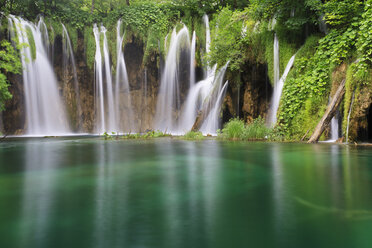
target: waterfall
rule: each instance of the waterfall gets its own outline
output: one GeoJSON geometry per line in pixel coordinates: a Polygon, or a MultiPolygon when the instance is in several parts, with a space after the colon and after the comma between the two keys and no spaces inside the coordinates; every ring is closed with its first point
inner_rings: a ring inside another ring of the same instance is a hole
{"type": "Polygon", "coordinates": [[[13,16],[9,16],[9,25],[16,30],[16,34],[11,32],[13,41],[18,38],[19,44],[28,44],[21,48],[21,60],[23,68],[23,81],[25,101],[26,119],[26,126],[27,134],[32,135],[57,135],[69,133],[70,131],[66,116],[65,110],[60,96],[55,75],[47,53],[50,48],[45,46],[49,44],[45,39],[47,35],[47,30],[42,19],[36,25],[21,18],[13,16]]]}
{"type": "Polygon", "coordinates": [[[107,39],[106,34],[107,29],[103,26],[101,26],[101,32],[103,35],[103,42],[104,62],[106,83],[107,105],[107,126],[108,130],[105,131],[111,131],[110,132],[114,131],[118,131],[116,120],[114,100],[114,96],[112,80],[111,69],[110,61],[110,57],[107,39]]]}
{"type": "Polygon", "coordinates": [[[94,66],[95,74],[95,94],[96,116],[96,130],[98,133],[102,133],[106,130],[105,121],[104,95],[103,88],[102,56],[101,52],[100,41],[100,33],[99,29],[95,23],[93,29],[96,44],[95,63],[95,68],[94,66]]]}
{"type": "Polygon", "coordinates": [[[219,94],[216,94],[217,97],[212,100],[210,104],[213,104],[214,106],[211,110],[207,118],[203,123],[200,129],[203,134],[209,134],[216,135],[217,131],[220,127],[220,112],[221,108],[225,95],[228,84],[228,82],[226,82],[223,87],[218,90],[219,94]]]}
{"type": "Polygon", "coordinates": [[[268,122],[272,128],[275,124],[277,120],[277,113],[279,106],[281,96],[284,84],[284,83],[289,72],[293,65],[295,58],[296,55],[293,55],[289,61],[282,76],[278,82],[274,85],[274,90],[271,102],[271,106],[270,106],[268,122]]]}
{"type": "Polygon", "coordinates": [[[337,141],[339,137],[339,122],[338,115],[336,112],[336,114],[331,120],[331,140],[333,141],[337,141]]]}
{"type": "Polygon", "coordinates": [[[183,132],[190,131],[196,119],[198,113],[202,108],[204,102],[209,95],[213,87],[215,79],[216,69],[216,64],[212,69],[211,73],[208,77],[201,81],[200,81],[190,88],[188,96],[184,105],[182,116],[180,123],[179,130],[183,132]]]}
{"type": "MultiPolygon", "coordinates": [[[[210,28],[208,15],[204,15],[203,17],[204,25],[205,23],[206,33],[206,53],[208,54],[210,51],[211,36],[210,32],[210,28]]],[[[213,73],[212,69],[208,64],[207,67],[207,77],[213,73]]]]}
{"type": "Polygon", "coordinates": [[[68,74],[70,69],[72,69],[73,75],[74,90],[75,96],[76,111],[77,119],[76,117],[77,123],[77,129],[79,130],[82,124],[81,114],[82,115],[80,96],[76,67],[75,59],[72,46],[71,43],[68,32],[64,24],[62,24],[63,31],[62,36],[62,41],[63,45],[62,49],[63,57],[63,69],[64,79],[67,80],[68,74]]]}
{"type": "Polygon", "coordinates": [[[145,131],[144,127],[144,123],[147,118],[146,119],[147,115],[147,87],[148,83],[147,78],[147,69],[145,66],[144,70],[142,84],[142,91],[141,98],[142,96],[141,103],[141,125],[140,132],[145,131]]]}
{"type": "MultiPolygon", "coordinates": [[[[96,94],[95,99],[97,110],[96,131],[100,133],[105,132],[117,132],[121,130],[119,117],[120,113],[120,105],[119,101],[120,97],[120,91],[128,83],[126,69],[121,47],[122,47],[123,37],[119,38],[117,47],[118,51],[116,86],[116,90],[114,90],[112,76],[109,50],[106,33],[107,29],[103,26],[99,29],[95,23],[93,28],[96,44],[95,67],[95,82],[96,94]],[[103,62],[102,59],[101,47],[100,40],[102,35],[103,37],[103,62]]],[[[118,31],[121,30],[119,26],[118,31]]],[[[120,36],[119,32],[118,36],[120,36]]]]}
{"type": "Polygon", "coordinates": [[[180,109],[181,101],[180,95],[179,74],[179,70],[181,53],[182,49],[190,47],[189,32],[186,26],[185,26],[177,33],[175,28],[172,33],[170,45],[168,53],[166,60],[165,67],[163,72],[159,91],[158,96],[155,119],[155,128],[164,132],[166,131],[173,133],[177,132],[177,117],[175,112],[180,109]]]}
{"type": "Polygon", "coordinates": [[[124,33],[122,36],[120,31],[122,22],[120,19],[117,24],[117,60],[115,90],[115,109],[117,121],[117,127],[121,130],[130,132],[134,130],[132,102],[131,103],[130,89],[126,65],[124,57],[123,49],[124,33]],[[124,126],[120,123],[127,123],[124,126]],[[124,102],[120,100],[124,97],[124,102]]]}
{"type": "Polygon", "coordinates": [[[355,94],[355,90],[354,90],[351,101],[349,110],[347,120],[346,138],[346,143],[348,143],[349,139],[349,127],[351,114],[354,101],[355,94]]]}
{"type": "Polygon", "coordinates": [[[191,44],[190,55],[190,87],[192,87],[195,83],[195,59],[196,41],[196,34],[194,30],[193,32],[191,44]]]}
{"type": "Polygon", "coordinates": [[[209,53],[210,52],[210,48],[211,38],[210,31],[209,20],[208,15],[204,15],[203,18],[205,24],[206,32],[206,53],[209,53]]]}
{"type": "Polygon", "coordinates": [[[186,102],[185,102],[179,127],[179,132],[183,133],[189,131],[192,127],[194,123],[199,112],[204,109],[208,109],[209,113],[207,117],[204,121],[202,125],[200,130],[205,134],[216,134],[218,128],[219,122],[219,116],[221,105],[222,105],[227,85],[222,86],[223,76],[224,78],[228,63],[218,71],[216,71],[217,66],[216,64],[211,70],[211,74],[205,79],[197,83],[192,87],[190,88],[188,96],[186,102]]]}
{"type": "Polygon", "coordinates": [[[37,29],[41,32],[42,41],[44,45],[46,51],[49,59],[52,61],[51,49],[50,45],[50,41],[47,27],[42,17],[41,17],[37,25],[37,29]]]}
{"type": "MultiPolygon", "coordinates": [[[[204,134],[216,134],[219,127],[220,111],[228,84],[222,84],[223,79],[228,63],[217,71],[217,64],[212,67],[207,67],[206,77],[195,84],[195,57],[196,37],[195,30],[193,33],[190,47],[188,32],[186,26],[178,32],[173,30],[169,49],[158,96],[158,104],[155,118],[156,128],[165,131],[175,134],[181,134],[185,133],[191,129],[197,117],[199,111],[204,110],[208,110],[207,117],[202,123],[201,130],[204,134]],[[185,42],[190,49],[190,66],[189,89],[186,99],[184,103],[180,103],[180,83],[178,78],[179,69],[179,59],[181,51],[185,46],[185,42]]],[[[206,14],[203,18],[206,28],[206,52],[210,51],[210,33],[208,16],[206,14]]]]}
{"type": "Polygon", "coordinates": [[[273,57],[274,63],[273,67],[274,73],[274,87],[276,86],[280,79],[280,67],[279,62],[280,64],[279,46],[279,41],[277,36],[275,33],[274,39],[274,43],[273,52],[274,50],[273,57]]]}

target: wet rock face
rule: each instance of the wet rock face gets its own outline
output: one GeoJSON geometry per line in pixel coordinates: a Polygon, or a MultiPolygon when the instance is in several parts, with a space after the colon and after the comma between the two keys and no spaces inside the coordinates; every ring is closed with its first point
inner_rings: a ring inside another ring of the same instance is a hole
{"type": "Polygon", "coordinates": [[[20,135],[23,134],[26,127],[25,112],[25,103],[23,87],[23,80],[22,75],[17,75],[11,74],[6,76],[9,80],[10,84],[9,90],[12,95],[12,99],[8,100],[5,104],[5,110],[2,114],[3,124],[3,133],[7,135],[14,134],[20,135]]]}
{"type": "MultiPolygon", "coordinates": [[[[235,117],[242,118],[245,122],[249,123],[260,116],[264,118],[266,117],[270,102],[272,91],[273,90],[266,73],[267,69],[265,65],[257,64],[247,64],[243,67],[246,68],[239,76],[241,83],[240,85],[230,83],[227,93],[224,104],[223,122],[227,122],[230,118],[235,117]]],[[[227,77],[231,83],[237,81],[228,72],[227,77]]]]}
{"type": "Polygon", "coordinates": [[[352,111],[350,120],[349,135],[351,141],[372,142],[372,129],[371,131],[372,125],[371,111],[372,101],[372,86],[368,85],[362,87],[356,97],[352,111]]]}
{"type": "Polygon", "coordinates": [[[73,131],[92,132],[94,128],[94,102],[94,71],[87,66],[86,59],[86,55],[84,37],[82,33],[78,31],[78,42],[76,47],[76,51],[74,51],[79,95],[80,95],[80,104],[76,96],[74,72],[71,63],[68,61],[64,61],[62,46],[62,38],[60,35],[55,37],[53,66],[58,82],[61,95],[66,107],[67,115],[70,121],[70,126],[73,131]],[[77,106],[79,103],[82,109],[79,112],[77,106]]]}
{"type": "Polygon", "coordinates": [[[128,76],[128,78],[131,90],[138,90],[142,87],[143,76],[141,72],[143,71],[142,65],[144,54],[143,46],[144,46],[143,42],[137,39],[133,36],[132,35],[132,40],[125,44],[124,49],[124,56],[126,64],[128,76]]]}
{"type": "Polygon", "coordinates": [[[127,69],[128,77],[131,93],[131,98],[134,117],[134,124],[137,132],[143,132],[152,128],[156,109],[157,97],[160,81],[160,71],[159,67],[162,64],[160,55],[157,53],[153,53],[149,54],[145,66],[143,62],[144,58],[143,42],[134,37],[132,37],[131,41],[127,42],[124,48],[124,55],[127,69]]]}

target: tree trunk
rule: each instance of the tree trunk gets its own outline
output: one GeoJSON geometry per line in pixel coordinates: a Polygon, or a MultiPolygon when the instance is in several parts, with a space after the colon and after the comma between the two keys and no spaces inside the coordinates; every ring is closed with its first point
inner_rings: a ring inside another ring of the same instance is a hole
{"type": "Polygon", "coordinates": [[[44,17],[46,15],[47,5],[47,0],[44,0],[44,17]]]}
{"type": "Polygon", "coordinates": [[[95,6],[95,0],[92,0],[91,9],[91,14],[93,14],[95,6]]]}
{"type": "Polygon", "coordinates": [[[320,137],[324,131],[325,129],[329,124],[331,120],[334,116],[340,104],[345,93],[345,78],[341,83],[332,99],[331,103],[329,104],[325,113],[315,129],[314,133],[313,133],[308,142],[309,143],[317,143],[320,137]]]}
{"type": "Polygon", "coordinates": [[[127,6],[130,6],[130,2],[131,1],[127,0],[126,1],[127,6]]]}

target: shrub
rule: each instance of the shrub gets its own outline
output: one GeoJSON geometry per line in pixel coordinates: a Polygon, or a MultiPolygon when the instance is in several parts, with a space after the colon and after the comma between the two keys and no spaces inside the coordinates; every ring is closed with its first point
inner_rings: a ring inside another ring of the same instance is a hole
{"type": "Polygon", "coordinates": [[[184,139],[189,140],[203,140],[205,138],[201,132],[198,132],[190,131],[186,133],[183,137],[184,139]]]}
{"type": "Polygon", "coordinates": [[[250,124],[246,126],[244,131],[243,138],[245,140],[259,140],[266,139],[269,133],[270,133],[270,129],[265,125],[265,121],[263,118],[259,117],[256,119],[250,124]]]}
{"type": "Polygon", "coordinates": [[[242,139],[244,135],[245,130],[245,126],[243,121],[238,119],[239,118],[234,118],[236,119],[231,119],[225,126],[222,130],[222,131],[219,135],[221,138],[226,139],[242,139]]]}

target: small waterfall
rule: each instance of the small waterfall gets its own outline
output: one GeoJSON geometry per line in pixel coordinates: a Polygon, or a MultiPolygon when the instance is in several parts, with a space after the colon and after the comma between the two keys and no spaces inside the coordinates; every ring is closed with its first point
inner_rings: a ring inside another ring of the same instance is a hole
{"type": "MultiPolygon", "coordinates": [[[[203,18],[204,24],[205,22],[206,34],[206,53],[208,54],[210,51],[211,37],[209,21],[208,15],[204,15],[203,18]]],[[[212,69],[208,64],[207,67],[207,77],[213,73],[212,69]]]]}
{"type": "Polygon", "coordinates": [[[117,126],[121,132],[121,130],[130,132],[134,130],[133,116],[133,112],[131,99],[129,82],[128,77],[125,60],[124,58],[123,47],[124,35],[125,34],[121,35],[121,27],[123,21],[119,20],[117,26],[117,65],[116,70],[115,101],[115,105],[116,111],[115,109],[117,120],[117,126]],[[124,127],[121,123],[127,124],[124,127]],[[124,102],[120,100],[124,98],[124,102]]]}
{"type": "Polygon", "coordinates": [[[120,104],[120,92],[127,90],[129,96],[129,87],[128,78],[123,55],[122,48],[123,37],[120,36],[120,22],[119,20],[117,31],[118,31],[117,54],[118,61],[117,62],[116,85],[115,90],[113,84],[108,43],[106,34],[107,29],[103,26],[99,29],[95,23],[93,28],[96,44],[95,67],[95,98],[97,114],[96,121],[96,131],[100,133],[105,132],[118,132],[122,130],[120,123],[120,117],[121,113],[120,104]],[[103,62],[102,59],[101,47],[100,40],[102,35],[103,41],[103,62]]]}
{"type": "Polygon", "coordinates": [[[351,114],[354,101],[355,93],[355,92],[354,90],[352,97],[349,110],[347,120],[346,138],[346,143],[348,143],[349,139],[349,127],[351,114]]]}
{"type": "Polygon", "coordinates": [[[218,94],[214,94],[218,97],[212,98],[210,104],[213,104],[214,106],[211,110],[207,118],[203,123],[200,129],[200,131],[204,134],[209,134],[216,135],[217,131],[220,127],[220,112],[221,108],[225,95],[228,84],[228,82],[226,82],[223,87],[218,90],[218,94]]]}
{"type": "Polygon", "coordinates": [[[192,87],[195,83],[195,59],[196,41],[196,34],[194,30],[193,32],[191,44],[190,55],[190,87],[192,87]]]}
{"type": "Polygon", "coordinates": [[[339,138],[339,117],[337,112],[336,114],[331,120],[331,140],[333,141],[337,141],[339,138]]]}
{"type": "Polygon", "coordinates": [[[211,75],[205,79],[197,83],[194,87],[190,88],[190,89],[182,114],[182,116],[179,127],[179,131],[183,133],[189,131],[192,127],[195,121],[199,111],[207,109],[209,113],[207,117],[204,121],[202,125],[200,130],[205,134],[216,134],[217,130],[219,127],[219,117],[221,105],[222,105],[227,85],[227,83],[222,87],[222,83],[228,64],[226,65],[216,72],[217,64],[212,69],[211,75]]]}
{"type": "Polygon", "coordinates": [[[147,78],[147,69],[145,66],[144,70],[142,84],[142,91],[141,98],[142,96],[141,103],[141,126],[140,130],[141,132],[145,131],[144,124],[147,119],[147,87],[148,83],[147,78]]]}
{"type": "Polygon", "coordinates": [[[189,91],[188,96],[184,105],[182,116],[179,127],[179,131],[185,132],[190,131],[196,119],[198,113],[202,108],[205,101],[209,95],[212,90],[214,84],[216,72],[216,64],[212,69],[211,74],[205,79],[197,83],[192,87],[191,87],[189,91]]]}
{"type": "Polygon", "coordinates": [[[110,132],[114,131],[118,131],[118,129],[116,121],[116,114],[114,102],[114,96],[112,78],[111,72],[110,57],[108,44],[106,34],[107,29],[103,26],[101,26],[101,32],[103,35],[103,42],[104,62],[106,83],[107,105],[107,110],[106,108],[107,114],[107,126],[108,130],[105,131],[111,131],[110,132]]]}
{"type": "Polygon", "coordinates": [[[211,36],[210,31],[209,20],[208,15],[204,15],[203,18],[204,24],[205,22],[206,34],[206,53],[209,53],[210,51],[211,36]]]}
{"type": "Polygon", "coordinates": [[[100,43],[100,33],[99,29],[95,23],[93,29],[96,44],[95,63],[95,94],[96,116],[96,132],[101,133],[105,132],[106,128],[105,121],[105,110],[103,84],[102,60],[102,57],[100,43]]]}
{"type": "Polygon", "coordinates": [[[82,124],[82,120],[81,117],[82,113],[80,97],[78,81],[76,67],[75,59],[71,43],[68,32],[64,24],[62,24],[63,31],[62,36],[63,48],[62,46],[63,60],[63,69],[64,79],[67,80],[70,69],[72,69],[73,75],[74,90],[75,96],[76,111],[77,119],[76,117],[77,123],[77,129],[79,130],[82,124]]]}
{"type": "Polygon", "coordinates": [[[273,51],[274,51],[273,55],[274,65],[273,63],[274,77],[274,87],[276,86],[280,79],[280,69],[279,62],[280,64],[279,46],[279,41],[276,33],[274,37],[274,42],[273,51]]]}
{"type": "Polygon", "coordinates": [[[26,120],[26,125],[27,134],[32,135],[57,135],[69,133],[70,131],[65,111],[59,92],[55,75],[47,53],[49,49],[46,45],[45,39],[47,31],[45,24],[41,19],[37,25],[15,16],[9,16],[9,25],[16,30],[16,37],[14,33],[12,39],[18,39],[20,45],[24,43],[29,45],[21,48],[21,58],[23,69],[23,80],[25,100],[26,120]],[[44,30],[42,33],[41,28],[44,30]]]}
{"type": "MultiPolygon", "coordinates": [[[[207,67],[207,71],[205,79],[195,84],[195,57],[196,35],[193,31],[190,50],[190,67],[189,90],[186,99],[181,108],[178,76],[179,68],[179,57],[180,51],[184,46],[180,45],[185,43],[189,46],[189,38],[187,28],[185,27],[177,33],[173,30],[169,49],[158,98],[158,104],[155,118],[156,128],[175,134],[181,134],[185,133],[191,129],[197,117],[199,111],[204,110],[208,111],[207,117],[202,124],[201,131],[207,134],[215,134],[219,126],[220,112],[221,106],[223,102],[228,83],[222,84],[223,77],[227,68],[227,64],[217,72],[217,65],[211,67],[207,67]]],[[[208,15],[203,17],[206,28],[206,52],[210,51],[210,33],[208,15]]]]}
{"type": "Polygon", "coordinates": [[[155,128],[164,132],[169,132],[173,133],[177,132],[177,118],[176,113],[180,108],[181,102],[180,93],[179,76],[181,51],[185,48],[189,48],[190,46],[189,31],[185,25],[177,34],[176,29],[173,30],[169,49],[168,54],[166,60],[165,67],[162,76],[158,97],[155,119],[155,128]]]}
{"type": "Polygon", "coordinates": [[[277,112],[278,110],[284,83],[289,72],[293,65],[295,58],[296,55],[293,55],[289,61],[282,76],[278,82],[278,83],[274,85],[274,90],[271,102],[271,106],[269,112],[268,124],[272,127],[276,124],[277,118],[277,112]]]}

